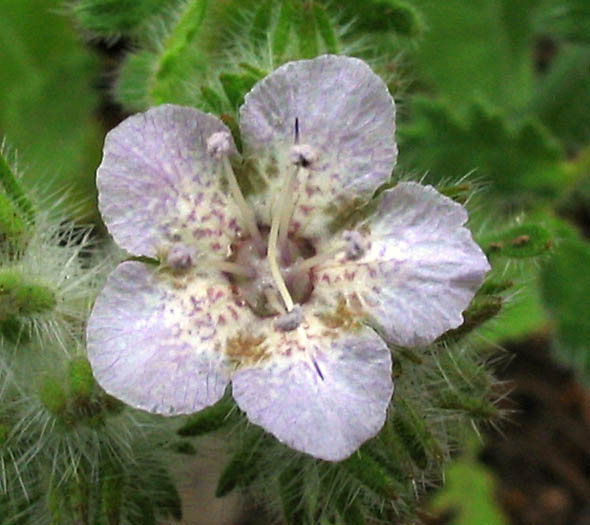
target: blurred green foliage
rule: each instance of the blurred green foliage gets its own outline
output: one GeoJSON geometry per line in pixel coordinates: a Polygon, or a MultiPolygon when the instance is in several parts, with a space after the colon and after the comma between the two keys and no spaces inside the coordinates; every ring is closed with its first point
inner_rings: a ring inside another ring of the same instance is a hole
{"type": "Polygon", "coordinates": [[[76,216],[87,218],[94,213],[94,172],[99,159],[102,137],[96,114],[98,107],[98,93],[94,85],[99,77],[97,60],[84,46],[80,36],[67,18],[63,16],[63,3],[59,0],[28,0],[24,2],[0,0],[0,134],[0,138],[6,137],[9,146],[20,152],[26,151],[26,163],[22,166],[26,183],[31,187],[37,188],[44,198],[53,194],[53,201],[67,192],[67,204],[77,207],[76,216]]]}
{"type": "Polygon", "coordinates": [[[462,455],[452,463],[445,473],[446,481],[444,488],[437,493],[431,503],[430,508],[444,515],[450,514],[453,525],[472,525],[476,524],[495,525],[505,525],[509,523],[508,519],[494,502],[496,485],[492,473],[477,460],[477,454],[482,445],[473,434],[467,440],[466,449],[462,455]]]}

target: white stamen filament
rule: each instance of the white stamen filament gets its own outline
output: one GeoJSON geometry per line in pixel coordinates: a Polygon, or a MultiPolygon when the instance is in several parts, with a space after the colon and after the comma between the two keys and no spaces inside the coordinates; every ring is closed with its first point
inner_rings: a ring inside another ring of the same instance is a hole
{"type": "Polygon", "coordinates": [[[228,261],[217,261],[209,263],[218,269],[223,272],[237,275],[251,278],[255,276],[256,274],[255,270],[252,268],[228,261]]]}
{"type": "Polygon", "coordinates": [[[331,259],[336,255],[341,252],[345,251],[347,247],[346,243],[342,243],[336,247],[326,252],[318,254],[298,262],[292,266],[292,272],[297,273],[303,272],[309,270],[314,267],[319,266],[331,259]]]}
{"type": "Polygon", "coordinates": [[[247,230],[253,238],[255,243],[261,250],[264,245],[253,211],[249,206],[244,197],[239,186],[229,159],[228,155],[223,155],[222,160],[222,166],[229,183],[231,193],[240,211],[247,230]]]}
{"type": "Polygon", "coordinates": [[[279,314],[285,314],[286,310],[280,301],[276,291],[272,288],[266,288],[264,291],[265,296],[270,307],[274,310],[279,314]]]}
{"type": "MultiPolygon", "coordinates": [[[[280,221],[281,217],[281,207],[279,206],[278,213],[273,213],[271,228],[268,241],[267,257],[272,275],[276,288],[284,302],[288,312],[292,311],[294,304],[280,270],[277,259],[277,245],[280,221]]],[[[281,199],[281,205],[284,200],[284,193],[281,199]]]]}

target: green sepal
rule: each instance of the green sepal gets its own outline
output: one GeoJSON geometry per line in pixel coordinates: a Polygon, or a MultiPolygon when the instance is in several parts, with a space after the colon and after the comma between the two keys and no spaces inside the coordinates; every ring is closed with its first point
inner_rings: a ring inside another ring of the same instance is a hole
{"type": "Polygon", "coordinates": [[[342,495],[340,495],[336,500],[337,511],[344,525],[365,525],[366,522],[362,508],[358,501],[358,498],[349,500],[342,495]]]}
{"type": "Polygon", "coordinates": [[[304,472],[296,463],[288,466],[280,473],[278,480],[279,495],[284,518],[286,525],[299,525],[305,522],[305,510],[303,504],[304,500],[303,495],[305,491],[304,482],[304,472]]]}
{"type": "MultiPolygon", "coordinates": [[[[235,143],[236,147],[239,152],[243,151],[243,146],[241,138],[241,134],[238,123],[234,116],[227,113],[222,113],[219,117],[222,121],[230,130],[235,143]]],[[[242,181],[239,180],[239,176],[236,172],[236,176],[238,177],[238,182],[241,186],[242,181]]],[[[242,186],[242,192],[244,189],[242,186]]]]}
{"type": "Polygon", "coordinates": [[[10,428],[8,425],[0,423],[0,447],[2,447],[6,442],[8,438],[8,436],[10,432],[10,428]]]}
{"type": "Polygon", "coordinates": [[[87,524],[89,523],[89,503],[90,489],[87,478],[84,472],[78,470],[76,477],[69,482],[69,499],[74,517],[74,523],[87,524]]]}
{"type": "Polygon", "coordinates": [[[169,449],[176,453],[184,455],[196,455],[197,451],[193,444],[187,441],[176,441],[168,445],[169,449]]]}
{"type": "Polygon", "coordinates": [[[202,101],[205,103],[205,109],[210,112],[214,114],[220,114],[223,110],[224,106],[224,102],[221,96],[213,89],[207,86],[201,86],[200,89],[202,101]]]}
{"type": "Polygon", "coordinates": [[[18,318],[10,316],[5,319],[0,321],[0,334],[13,344],[26,343],[31,340],[29,332],[18,318]]]}
{"type": "Polygon", "coordinates": [[[395,412],[393,418],[393,427],[396,433],[404,445],[407,452],[417,466],[423,470],[428,466],[429,458],[434,458],[438,463],[442,462],[443,456],[441,448],[425,423],[410,404],[404,400],[399,400],[396,404],[395,412]]]}
{"type": "Polygon", "coordinates": [[[376,446],[366,447],[366,452],[374,457],[385,471],[386,470],[393,480],[394,485],[396,482],[400,488],[406,484],[410,478],[407,467],[411,462],[408,452],[395,430],[393,422],[393,418],[388,418],[376,439],[376,446]]]}
{"type": "Polygon", "coordinates": [[[30,224],[34,224],[35,220],[35,210],[31,200],[28,197],[19,180],[14,172],[11,168],[3,153],[0,150],[0,182],[4,188],[6,194],[20,211],[25,220],[30,224]]]}
{"type": "Polygon", "coordinates": [[[5,270],[0,272],[0,320],[5,320],[16,315],[21,315],[25,316],[35,314],[44,313],[53,309],[57,303],[56,295],[51,289],[45,286],[28,282],[20,272],[13,270],[5,270]]]}
{"type": "Polygon", "coordinates": [[[256,429],[250,429],[247,435],[243,437],[239,447],[235,452],[221,474],[216,488],[215,495],[218,499],[232,492],[238,486],[246,487],[256,478],[259,455],[259,448],[263,438],[263,434],[256,429]]]}
{"type": "Polygon", "coordinates": [[[337,34],[331,21],[324,7],[317,3],[313,3],[313,13],[319,35],[323,42],[327,53],[334,54],[339,54],[339,46],[337,34]]]}
{"type": "Polygon", "coordinates": [[[492,296],[484,295],[475,297],[463,314],[463,323],[457,328],[449,330],[439,337],[438,341],[456,341],[470,333],[482,324],[499,314],[502,309],[503,303],[503,299],[498,296],[492,296]]]}
{"type": "Polygon", "coordinates": [[[125,409],[126,405],[121,401],[113,396],[109,394],[103,393],[101,397],[101,403],[105,410],[112,415],[117,415],[121,413],[125,409]]]}
{"type": "Polygon", "coordinates": [[[64,521],[65,505],[65,500],[63,490],[63,488],[55,484],[55,482],[51,480],[47,493],[47,505],[49,512],[51,521],[50,522],[51,525],[63,525],[64,521]]]}
{"type": "Polygon", "coordinates": [[[509,229],[499,234],[491,235],[482,239],[481,244],[487,255],[492,256],[499,256],[513,258],[528,258],[540,256],[552,248],[552,237],[549,231],[540,225],[534,224],[524,224],[509,229]]]}
{"type": "Polygon", "coordinates": [[[476,296],[486,295],[490,295],[499,294],[504,292],[508,290],[514,286],[514,281],[510,280],[502,280],[498,281],[489,279],[490,280],[486,279],[478,291],[476,296]]]}
{"type": "Polygon", "coordinates": [[[61,416],[66,412],[68,403],[68,397],[64,387],[62,379],[52,375],[46,375],[43,379],[40,387],[38,393],[40,400],[49,413],[55,416],[61,416]]]}
{"type": "Polygon", "coordinates": [[[89,398],[92,394],[94,390],[95,384],[91,366],[87,358],[83,356],[78,356],[71,360],[68,365],[68,384],[70,392],[73,396],[85,398],[89,398]]]}
{"type": "Polygon", "coordinates": [[[225,93],[233,109],[234,108],[238,108],[243,103],[244,97],[252,88],[259,79],[248,73],[241,74],[229,73],[222,73],[219,78],[225,93]]]}
{"type": "Polygon", "coordinates": [[[193,415],[189,416],[186,422],[177,432],[180,436],[187,437],[191,437],[203,435],[219,429],[231,422],[231,414],[235,409],[235,405],[230,396],[226,396],[213,405],[206,408],[193,415]]]}
{"type": "Polygon", "coordinates": [[[6,245],[6,252],[10,253],[19,252],[25,248],[28,241],[28,227],[26,222],[22,219],[13,202],[4,194],[0,193],[0,248],[6,245]]]}
{"type": "Polygon", "coordinates": [[[261,80],[269,74],[269,72],[252,65],[246,62],[240,62],[239,67],[243,69],[247,73],[257,78],[257,81],[261,80]]]}
{"type": "Polygon", "coordinates": [[[134,506],[137,508],[137,512],[131,513],[126,517],[130,525],[158,525],[158,520],[157,520],[153,501],[145,495],[139,495],[133,498],[132,498],[134,506]]]}
{"type": "Polygon", "coordinates": [[[340,466],[365,487],[377,495],[388,500],[394,500],[399,497],[401,490],[399,482],[392,477],[376,458],[362,448],[347,459],[339,463],[340,466]]]}
{"type": "Polygon", "coordinates": [[[448,185],[437,189],[442,194],[461,204],[465,204],[469,196],[473,191],[473,185],[468,182],[457,183],[459,184],[448,185]]]}
{"type": "Polygon", "coordinates": [[[458,410],[466,413],[470,417],[474,419],[487,420],[493,420],[498,418],[501,414],[500,409],[491,402],[485,398],[475,397],[456,390],[450,390],[442,394],[438,404],[442,409],[458,410]]]}
{"type": "Polygon", "coordinates": [[[170,516],[179,522],[183,517],[182,506],[182,501],[179,493],[172,479],[166,470],[162,469],[161,476],[158,482],[158,497],[156,498],[155,505],[157,511],[165,516],[170,516]]]}
{"type": "Polygon", "coordinates": [[[125,478],[124,473],[120,467],[112,462],[104,465],[101,475],[101,489],[102,505],[105,517],[108,525],[120,525],[121,521],[121,512],[125,487],[125,478]]]}

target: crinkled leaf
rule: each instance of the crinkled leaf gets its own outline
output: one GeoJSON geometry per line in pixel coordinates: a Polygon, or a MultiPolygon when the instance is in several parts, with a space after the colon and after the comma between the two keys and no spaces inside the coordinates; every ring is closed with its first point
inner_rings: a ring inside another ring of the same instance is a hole
{"type": "Polygon", "coordinates": [[[590,140],[590,47],[565,45],[560,48],[557,55],[548,72],[540,80],[534,101],[535,108],[544,124],[550,128],[568,147],[578,148],[590,140]]]}
{"type": "Polygon", "coordinates": [[[544,265],[541,273],[543,298],[556,324],[559,354],[575,365],[588,381],[590,381],[590,325],[585,314],[588,309],[588,303],[590,296],[590,274],[588,270],[588,264],[590,260],[590,243],[582,240],[573,238],[562,241],[549,261],[544,265]]]}
{"type": "Polygon", "coordinates": [[[448,0],[437,2],[426,0],[418,0],[414,2],[422,12],[428,29],[428,37],[421,42],[416,55],[418,70],[422,77],[441,94],[460,105],[472,96],[479,97],[505,107],[522,107],[527,104],[530,98],[533,75],[531,55],[532,45],[532,17],[539,0],[475,0],[468,2],[461,0],[448,0]]]}
{"type": "Polygon", "coordinates": [[[564,153],[545,127],[536,120],[529,120],[512,126],[505,117],[481,104],[473,104],[465,117],[442,102],[420,98],[414,101],[415,119],[400,130],[400,141],[403,146],[404,156],[399,160],[407,166],[430,172],[432,177],[446,177],[459,178],[474,170],[478,178],[491,182],[495,191],[504,194],[512,194],[516,192],[531,192],[537,195],[553,195],[559,192],[564,185],[565,174],[560,164],[564,153]]]}

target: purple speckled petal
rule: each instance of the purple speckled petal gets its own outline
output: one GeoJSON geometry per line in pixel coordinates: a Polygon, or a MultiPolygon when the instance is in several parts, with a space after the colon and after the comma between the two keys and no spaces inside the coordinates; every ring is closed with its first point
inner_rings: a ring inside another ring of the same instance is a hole
{"type": "Polygon", "coordinates": [[[250,322],[251,310],[235,306],[228,284],[220,284],[194,276],[189,279],[177,278],[139,262],[124,262],[112,273],[97,300],[88,322],[87,335],[88,353],[95,377],[106,391],[132,406],[156,413],[171,414],[192,413],[214,403],[223,395],[229,375],[222,349],[228,336],[237,324],[250,322]]]}
{"type": "Polygon", "coordinates": [[[324,460],[337,461],[345,459],[381,429],[393,391],[390,352],[382,340],[370,329],[360,326],[357,332],[345,334],[336,332],[308,339],[304,332],[291,333],[290,338],[299,338],[299,343],[289,342],[294,348],[305,344],[305,352],[298,354],[290,353],[290,358],[275,358],[258,367],[239,370],[232,379],[234,397],[240,408],[246,412],[250,421],[261,426],[290,447],[324,460]]]}
{"type": "Polygon", "coordinates": [[[135,255],[155,256],[175,242],[191,244],[210,254],[215,252],[223,256],[232,236],[238,232],[237,213],[232,203],[221,190],[218,163],[207,152],[207,139],[215,132],[228,131],[225,125],[217,118],[192,108],[172,105],[162,105],[128,118],[107,134],[103,159],[97,173],[97,184],[99,191],[99,206],[104,221],[118,245],[135,255]]]}
{"type": "Polygon", "coordinates": [[[303,230],[308,237],[324,234],[327,222],[324,212],[329,205],[332,212],[348,207],[358,199],[366,199],[381,184],[389,178],[396,159],[397,149],[394,139],[395,121],[394,103],[384,82],[361,60],[350,57],[327,55],[313,59],[287,63],[263,79],[247,94],[240,112],[242,137],[247,154],[258,161],[260,174],[268,174],[268,189],[257,204],[262,220],[267,221],[274,198],[284,187],[285,174],[294,169],[288,152],[294,143],[295,120],[298,120],[300,144],[309,145],[317,154],[317,160],[300,174],[296,190],[299,197],[291,230],[303,230]]]}
{"type": "Polygon", "coordinates": [[[348,261],[343,253],[316,271],[317,284],[314,293],[325,301],[335,303],[337,297],[344,297],[356,304],[358,309],[376,321],[388,340],[403,347],[428,344],[448,330],[459,326],[463,321],[462,313],[473,297],[490,268],[487,259],[464,225],[468,218],[466,210],[459,204],[440,194],[432,187],[409,182],[396,185],[393,189],[385,191],[376,214],[366,225],[370,230],[363,228],[358,229],[366,244],[366,253],[358,259],[348,261]]]}

